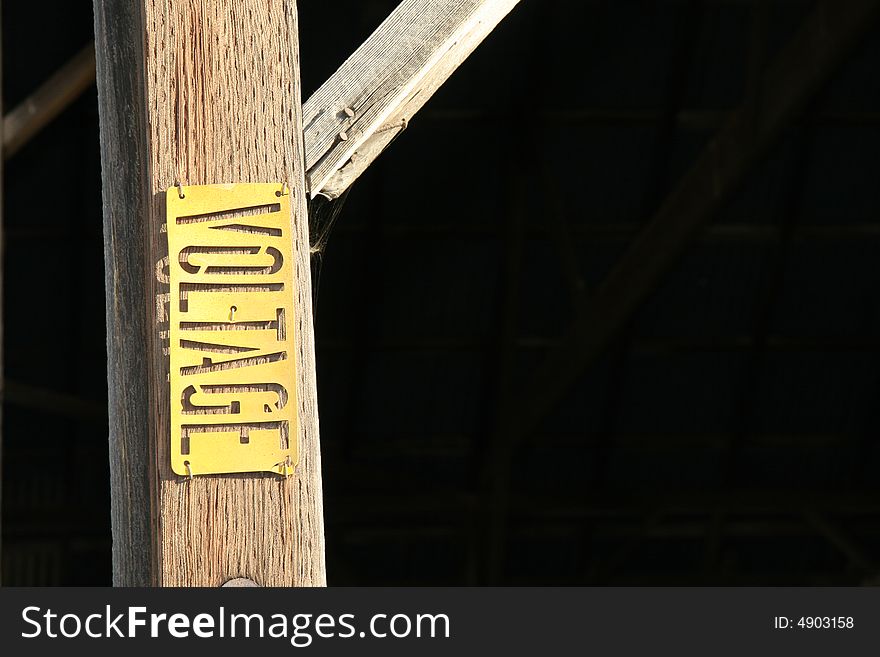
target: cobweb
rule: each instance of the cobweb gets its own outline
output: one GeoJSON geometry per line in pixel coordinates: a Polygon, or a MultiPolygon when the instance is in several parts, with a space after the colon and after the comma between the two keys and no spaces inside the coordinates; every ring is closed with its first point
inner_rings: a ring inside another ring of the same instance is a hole
{"type": "Polygon", "coordinates": [[[323,261],[329,241],[330,234],[340,214],[351,189],[350,185],[337,199],[330,199],[320,194],[308,201],[308,209],[311,262],[313,312],[317,305],[320,286],[320,279],[323,266],[323,261]]]}

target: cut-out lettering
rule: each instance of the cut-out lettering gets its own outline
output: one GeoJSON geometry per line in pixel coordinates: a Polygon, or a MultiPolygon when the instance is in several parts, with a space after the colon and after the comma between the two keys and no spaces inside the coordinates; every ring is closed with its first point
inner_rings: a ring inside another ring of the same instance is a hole
{"type": "Polygon", "coordinates": [[[156,265],[157,280],[167,276],[170,289],[167,300],[157,301],[157,317],[168,319],[171,410],[171,458],[173,471],[180,475],[265,471],[289,476],[297,461],[297,408],[293,334],[286,319],[293,317],[294,279],[289,195],[278,195],[281,183],[183,187],[183,199],[175,186],[166,196],[169,257],[156,265]]]}

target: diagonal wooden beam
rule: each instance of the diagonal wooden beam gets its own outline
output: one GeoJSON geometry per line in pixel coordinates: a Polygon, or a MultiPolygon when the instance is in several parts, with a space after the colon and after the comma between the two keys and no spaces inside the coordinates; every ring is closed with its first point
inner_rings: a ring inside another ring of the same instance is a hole
{"type": "Polygon", "coordinates": [[[510,417],[505,432],[511,444],[519,441],[534,428],[568,390],[589,363],[597,357],[675,262],[698,230],[732,194],[755,162],[769,149],[792,119],[807,103],[835,71],[849,51],[869,29],[878,13],[879,0],[860,0],[844,3],[822,0],[815,8],[795,35],[766,70],[756,100],[748,100],[730,115],[725,125],[709,143],[654,216],[645,226],[593,296],[580,305],[574,321],[559,343],[549,352],[524,391],[518,412],[510,417]]]}
{"type": "Polygon", "coordinates": [[[385,21],[313,95],[304,105],[304,131],[308,188],[312,197],[319,193],[332,198],[338,197],[398,135],[422,106],[520,0],[404,0],[385,21]]]}
{"type": "Polygon", "coordinates": [[[90,43],[72,58],[47,80],[30,96],[3,117],[3,156],[7,159],[13,155],[25,144],[61,113],[88,88],[95,82],[95,60],[94,43],[90,43]]]}
{"type": "MultiPolygon", "coordinates": [[[[304,132],[308,185],[312,195],[320,193],[335,199],[366,169],[406,126],[412,117],[520,0],[404,0],[386,20],[313,95],[304,106],[304,132]]],[[[91,86],[95,78],[94,43],[87,46],[55,73],[33,94],[4,117],[4,157],[9,158],[91,86]]]]}

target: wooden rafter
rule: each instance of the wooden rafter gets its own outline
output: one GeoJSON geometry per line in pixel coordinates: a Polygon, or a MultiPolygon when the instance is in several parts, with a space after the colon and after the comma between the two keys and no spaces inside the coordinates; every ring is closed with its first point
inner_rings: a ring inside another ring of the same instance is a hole
{"type": "MultiPolygon", "coordinates": [[[[307,169],[307,184],[312,195],[319,193],[335,198],[347,188],[393,140],[434,93],[520,0],[450,0],[444,3],[425,0],[404,0],[373,34],[304,105],[304,134],[307,169]]],[[[59,114],[93,83],[95,76],[94,44],[89,44],[54,74],[31,96],[4,117],[5,130],[4,153],[9,158],[59,114]]]]}
{"type": "Polygon", "coordinates": [[[386,20],[312,96],[304,105],[304,136],[306,147],[307,183],[312,196],[319,193],[332,198],[339,196],[402,131],[414,115],[468,56],[520,0],[404,0],[386,20]]]}
{"type": "Polygon", "coordinates": [[[504,418],[505,423],[497,428],[493,458],[495,465],[489,489],[490,526],[493,530],[489,546],[497,570],[490,573],[490,582],[498,579],[504,559],[504,536],[510,507],[510,477],[514,450],[554,407],[589,365],[618,333],[705,223],[736,189],[755,162],[769,149],[796,113],[800,111],[837,68],[851,48],[867,30],[880,7],[878,0],[863,0],[844,4],[828,0],[821,0],[792,39],[768,67],[756,89],[728,119],[639,234],[597,290],[579,303],[571,326],[543,360],[504,418]]]}
{"type": "Polygon", "coordinates": [[[62,112],[94,82],[95,74],[95,52],[93,43],[85,47],[42,84],[36,91],[3,117],[3,152],[5,159],[10,157],[62,112]]]}
{"type": "MultiPolygon", "coordinates": [[[[460,27],[466,31],[465,39],[454,41],[450,50],[435,49],[434,56],[441,54],[432,67],[398,73],[397,79],[401,86],[410,81],[422,88],[416,99],[401,94],[395,98],[382,98],[383,108],[391,117],[382,126],[366,127],[363,120],[351,121],[343,106],[335,115],[324,110],[343,104],[333,93],[341,94],[341,87],[349,76],[368,76],[370,70],[380,71],[389,60],[375,44],[382,43],[408,43],[408,30],[414,29],[413,23],[400,20],[388,25],[397,14],[419,15],[417,10],[406,6],[437,5],[423,0],[406,0],[389,18],[303,106],[306,125],[321,116],[320,124],[305,132],[306,149],[312,192],[336,197],[343,192],[393,140],[408,121],[464,59],[513,7],[519,0],[502,0],[458,2],[460,27]],[[341,153],[343,158],[331,173],[326,158],[341,153]],[[339,136],[340,131],[346,133],[346,142],[326,138],[339,136]]],[[[93,44],[89,44],[45,82],[35,93],[5,116],[4,153],[9,158],[50,122],[92,84],[95,74],[93,44]]],[[[651,122],[659,119],[652,110],[562,110],[541,113],[540,120],[568,122],[651,122]]],[[[683,111],[676,115],[676,122],[683,127],[701,129],[717,125],[724,113],[711,111],[683,111]]],[[[871,114],[825,112],[816,116],[814,120],[836,122],[875,122],[877,117],[871,114]]],[[[435,118],[489,120],[495,117],[470,110],[466,113],[438,113],[435,118]]],[[[378,89],[360,86],[360,94],[364,99],[376,98],[378,89]]],[[[425,45],[416,54],[422,62],[431,54],[425,45]]],[[[439,27],[448,34],[453,24],[446,22],[439,27]]],[[[388,81],[379,76],[372,82],[387,85],[388,81]]]]}
{"type": "Polygon", "coordinates": [[[631,316],[694,237],[699,229],[736,189],[752,166],[771,146],[790,122],[834,72],[852,47],[867,31],[880,9],[879,0],[860,0],[846,4],[825,0],[818,4],[797,33],[771,64],[764,74],[757,101],[749,100],[730,115],[725,125],[709,143],[654,216],[644,227],[593,296],[581,303],[571,326],[539,367],[523,397],[527,402],[518,405],[505,432],[511,442],[518,441],[536,426],[631,316]]]}

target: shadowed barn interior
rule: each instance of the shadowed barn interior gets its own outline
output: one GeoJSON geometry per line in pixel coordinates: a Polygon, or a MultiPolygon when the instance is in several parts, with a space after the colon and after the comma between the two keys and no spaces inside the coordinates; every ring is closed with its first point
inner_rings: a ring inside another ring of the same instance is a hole
{"type": "MultiPolygon", "coordinates": [[[[590,584],[867,585],[880,575],[879,433],[880,425],[880,186],[876,185],[880,147],[880,24],[872,2],[835,3],[792,0],[604,1],[522,0],[342,199],[310,204],[328,581],[331,585],[590,584]]],[[[4,163],[2,581],[8,585],[109,585],[110,547],[105,320],[97,98],[94,83],[25,143],[9,148],[9,115],[93,39],[92,3],[85,0],[5,1],[2,6],[3,102],[7,128],[4,163]]],[[[299,1],[304,99],[323,82],[398,4],[393,0],[299,1]]]]}

